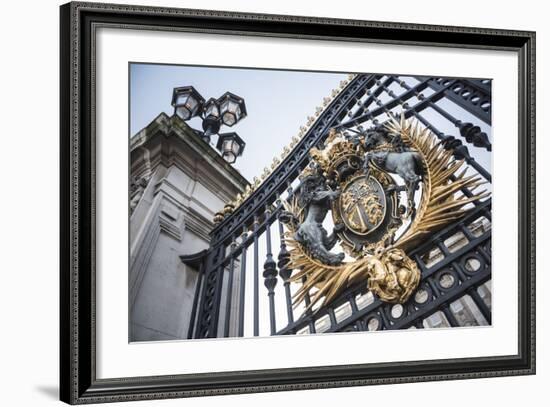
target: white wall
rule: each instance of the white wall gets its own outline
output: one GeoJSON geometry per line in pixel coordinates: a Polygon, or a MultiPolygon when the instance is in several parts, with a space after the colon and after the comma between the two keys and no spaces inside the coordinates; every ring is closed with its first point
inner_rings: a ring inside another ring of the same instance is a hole
{"type": "MultiPolygon", "coordinates": [[[[3,9],[4,22],[0,26],[2,42],[2,61],[0,79],[0,99],[3,123],[1,171],[3,192],[0,202],[0,226],[2,242],[0,298],[1,322],[0,345],[2,392],[0,396],[3,405],[52,405],[57,403],[58,359],[58,33],[58,0],[7,2],[3,9]],[[34,99],[41,105],[32,105],[34,99]]],[[[550,130],[543,114],[548,108],[549,79],[543,75],[548,71],[550,36],[544,2],[531,0],[511,3],[462,0],[453,7],[440,1],[411,1],[397,0],[390,3],[376,2],[359,2],[355,5],[333,2],[283,0],[263,2],[208,0],[171,1],[162,0],[155,5],[352,18],[438,24],[464,25],[533,30],[537,31],[538,108],[539,116],[538,131],[539,181],[538,208],[545,208],[550,204],[543,177],[550,169],[549,160],[543,160],[542,154],[550,152],[548,137],[550,130]]],[[[184,401],[189,406],[211,406],[227,403],[246,406],[269,405],[336,405],[345,401],[373,405],[381,405],[440,406],[443,402],[447,406],[480,405],[485,402],[494,405],[530,404],[542,405],[534,399],[547,396],[542,387],[550,380],[550,364],[547,347],[550,300],[545,288],[549,282],[543,250],[549,242],[545,232],[548,228],[548,216],[539,211],[538,224],[539,269],[538,278],[538,376],[337,389],[204,398],[184,401]]],[[[181,400],[150,402],[146,405],[172,406],[181,405],[181,400]]],[[[153,4],[152,0],[131,0],[135,4],[153,4]]]]}

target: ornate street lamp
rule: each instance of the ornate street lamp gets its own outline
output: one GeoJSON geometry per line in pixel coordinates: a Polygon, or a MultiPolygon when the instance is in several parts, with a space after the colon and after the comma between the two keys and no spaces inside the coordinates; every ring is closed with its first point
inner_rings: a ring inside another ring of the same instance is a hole
{"type": "Polygon", "coordinates": [[[175,109],[175,113],[184,120],[188,120],[200,113],[203,104],[205,100],[193,86],[185,86],[177,88],[173,89],[172,105],[175,109]]]}
{"type": "Polygon", "coordinates": [[[218,99],[218,103],[220,107],[220,111],[223,123],[230,127],[234,125],[247,115],[245,106],[244,99],[230,92],[227,92],[218,99]]]}
{"type": "Polygon", "coordinates": [[[239,137],[237,133],[232,132],[230,133],[219,134],[217,145],[217,149],[221,151],[223,157],[227,162],[231,164],[235,162],[237,157],[243,154],[245,146],[245,142],[239,137]]]}
{"type": "MultiPolygon", "coordinates": [[[[211,136],[219,133],[220,127],[224,125],[231,127],[247,116],[244,99],[230,92],[226,92],[218,99],[210,98],[207,102],[193,86],[175,87],[173,91],[172,104],[174,108],[174,114],[187,121],[197,116],[201,117],[203,132],[195,130],[202,138],[205,142],[210,143],[211,136]]],[[[220,134],[216,146],[221,153],[223,158],[230,163],[234,163],[238,156],[242,155],[246,143],[235,133],[227,133],[225,134],[220,134]]]]}
{"type": "Polygon", "coordinates": [[[202,136],[205,141],[210,142],[210,135],[218,133],[221,125],[220,116],[220,111],[218,103],[216,99],[210,98],[205,104],[203,110],[203,120],[202,125],[204,132],[202,136]]]}

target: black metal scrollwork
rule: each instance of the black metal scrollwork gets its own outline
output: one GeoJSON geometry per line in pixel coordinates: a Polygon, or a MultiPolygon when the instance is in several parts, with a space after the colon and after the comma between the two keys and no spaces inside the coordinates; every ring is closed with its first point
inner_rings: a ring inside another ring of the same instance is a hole
{"type": "MultiPolygon", "coordinates": [[[[460,114],[446,112],[438,102],[445,100],[452,102],[486,124],[491,125],[491,87],[489,81],[418,77],[416,83],[410,85],[402,76],[363,74],[354,77],[322,112],[290,153],[243,203],[221,221],[211,233],[211,245],[204,264],[204,282],[201,291],[194,337],[219,337],[218,322],[223,286],[223,273],[233,260],[239,260],[245,274],[246,249],[252,245],[257,248],[259,237],[266,235],[267,253],[263,269],[264,284],[269,298],[271,334],[294,334],[299,332],[367,330],[414,328],[423,328],[425,319],[439,312],[451,326],[458,322],[449,305],[466,294],[470,297],[486,320],[490,322],[490,309],[477,290],[491,278],[491,265],[487,247],[490,242],[490,199],[476,205],[469,215],[438,233],[407,254],[416,260],[421,270],[420,289],[398,310],[368,295],[366,283],[347,290],[338,300],[314,313],[306,312],[297,319],[292,308],[290,280],[293,271],[287,268],[289,256],[283,237],[284,229],[279,216],[284,216],[281,195],[293,190],[290,186],[310,161],[309,152],[312,147],[321,147],[329,129],[336,128],[345,131],[362,131],[363,127],[378,126],[402,110],[406,118],[414,118],[433,132],[445,149],[451,150],[456,158],[463,159],[490,183],[492,175],[473,158],[472,151],[477,148],[492,151],[489,135],[468,119],[461,121],[460,114]],[[282,279],[287,313],[287,325],[278,329],[274,294],[278,276],[282,279]],[[429,108],[435,111],[456,128],[456,134],[443,134],[425,115],[429,108]],[[464,233],[463,246],[452,252],[443,244],[448,236],[464,233]],[[278,221],[280,242],[278,253],[272,253],[271,225],[278,221]],[[488,220],[489,228],[472,232],[471,226],[478,216],[488,220]],[[427,265],[425,254],[439,250],[441,259],[436,263],[427,265]],[[234,241],[240,242],[232,250],[228,249],[234,241]],[[320,319],[327,325],[321,329],[320,319]]],[[[254,334],[258,334],[257,323],[259,310],[255,299],[254,310],[255,327],[254,334]]],[[[238,307],[244,309],[244,296],[238,307]]],[[[238,321],[241,328],[245,321],[238,321]]],[[[468,196],[471,191],[462,191],[468,196]]]]}

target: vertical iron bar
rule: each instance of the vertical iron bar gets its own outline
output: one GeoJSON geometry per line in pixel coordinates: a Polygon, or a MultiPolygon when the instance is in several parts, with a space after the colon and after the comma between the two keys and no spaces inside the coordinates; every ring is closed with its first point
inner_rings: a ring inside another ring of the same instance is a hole
{"type": "Polygon", "coordinates": [[[470,241],[474,240],[476,238],[474,235],[467,226],[462,224],[461,226],[460,224],[460,228],[463,233],[467,238],[470,241]]]}
{"type": "Polygon", "coordinates": [[[244,334],[244,312],[245,292],[246,270],[246,256],[247,248],[245,245],[247,234],[247,230],[245,225],[241,237],[242,252],[241,255],[241,276],[240,287],[239,314],[238,335],[242,337],[244,334]]]}
{"type": "Polygon", "coordinates": [[[382,308],[381,306],[380,312],[379,314],[383,323],[383,325],[387,331],[391,326],[391,323],[389,318],[387,317],[386,310],[386,308],[388,307],[384,306],[382,308]]]}
{"type": "Polygon", "coordinates": [[[288,280],[286,280],[284,284],[286,300],[288,324],[292,324],[294,321],[293,311],[291,295],[290,289],[290,285],[288,280]]]}
{"type": "Polygon", "coordinates": [[[491,174],[476,161],[473,157],[469,156],[467,156],[468,157],[465,157],[466,162],[470,165],[481,175],[487,180],[492,183],[492,178],[491,174]]]}
{"type": "Polygon", "coordinates": [[[355,296],[354,294],[353,294],[349,296],[349,302],[352,309],[352,314],[358,312],[358,308],[355,296]]]}
{"type": "Polygon", "coordinates": [[[451,326],[451,327],[455,327],[459,326],[459,324],[455,317],[450,309],[450,305],[446,305],[448,306],[443,306],[441,309],[443,312],[448,321],[451,326]]]}
{"type": "Polygon", "coordinates": [[[331,323],[331,329],[337,325],[337,322],[334,310],[333,308],[329,308],[328,311],[329,318],[331,323]]]}
{"type": "Polygon", "coordinates": [[[231,314],[231,301],[233,285],[234,275],[234,251],[236,243],[233,238],[230,249],[230,261],[229,268],[228,281],[227,279],[228,284],[226,292],[225,317],[224,328],[224,337],[229,337],[229,333],[231,314]]]}
{"type": "Polygon", "coordinates": [[[274,295],[274,291],[277,281],[277,273],[276,264],[273,258],[270,227],[270,223],[269,218],[272,210],[268,207],[265,212],[266,220],[266,251],[267,249],[266,260],[264,264],[264,270],[263,274],[264,278],[264,284],[268,290],[270,322],[270,329],[271,335],[275,335],[276,331],[275,304],[274,295]]]}
{"type": "MultiPolygon", "coordinates": [[[[487,252],[483,246],[478,246],[478,250],[479,252],[488,264],[492,263],[491,262],[491,254],[487,252]]],[[[486,231],[485,233],[487,233],[486,231]]],[[[490,231],[489,232],[490,234],[490,231]]]]}
{"type": "Polygon", "coordinates": [[[457,261],[453,261],[451,264],[453,269],[455,270],[462,281],[466,281],[467,277],[462,267],[457,261]]]}
{"type": "Polygon", "coordinates": [[[445,257],[449,256],[451,254],[447,246],[442,242],[440,238],[439,238],[433,242],[437,244],[436,245],[440,250],[444,256],[445,257]]]}
{"type": "Polygon", "coordinates": [[[210,249],[209,248],[206,258],[204,270],[203,284],[201,290],[201,294],[196,326],[194,334],[195,338],[212,338],[217,337],[219,311],[221,296],[222,282],[219,277],[221,273],[220,268],[216,266],[219,258],[225,254],[225,248],[223,244],[220,244],[210,249]]]}
{"type": "Polygon", "coordinates": [[[254,321],[253,332],[254,336],[259,336],[259,275],[258,242],[258,234],[259,220],[257,214],[254,218],[254,227],[253,225],[254,240],[254,297],[253,295],[254,321]]]}
{"type": "Polygon", "coordinates": [[[486,320],[489,325],[492,323],[491,312],[481,297],[476,290],[477,286],[476,288],[471,288],[468,292],[468,293],[486,320]]]}
{"type": "MultiPolygon", "coordinates": [[[[316,333],[315,322],[312,315],[312,312],[313,311],[309,310],[305,312],[309,319],[309,323],[310,333],[316,333]]],[[[311,303],[309,292],[308,291],[305,295],[304,299],[306,307],[308,307],[311,303]]],[[[305,284],[306,280],[305,276],[302,279],[302,283],[305,284]]]]}
{"type": "Polygon", "coordinates": [[[284,236],[284,229],[283,224],[279,218],[278,222],[280,241],[280,250],[279,254],[278,259],[279,274],[283,280],[284,285],[287,314],[288,323],[289,325],[294,322],[292,303],[290,288],[290,283],[289,279],[292,271],[287,268],[288,261],[290,256],[286,247],[284,236]]]}

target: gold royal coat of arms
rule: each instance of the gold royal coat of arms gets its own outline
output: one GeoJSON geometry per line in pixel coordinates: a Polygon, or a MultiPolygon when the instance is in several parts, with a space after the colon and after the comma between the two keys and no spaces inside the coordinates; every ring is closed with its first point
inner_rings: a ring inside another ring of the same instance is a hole
{"type": "Polygon", "coordinates": [[[437,138],[429,130],[401,117],[401,121],[392,118],[385,126],[366,131],[355,132],[351,135],[331,129],[323,147],[310,149],[311,163],[300,174],[300,184],[292,198],[285,203],[286,209],[280,216],[286,227],[285,238],[290,250],[289,268],[295,270],[290,280],[302,284],[294,297],[294,303],[299,304],[309,293],[311,300],[307,309],[331,303],[346,289],[365,281],[369,290],[383,301],[391,303],[405,303],[418,286],[421,276],[416,262],[405,253],[425,237],[464,215],[468,204],[486,197],[490,194],[484,190],[467,197],[461,193],[463,189],[475,190],[483,183],[477,175],[467,175],[463,161],[454,159],[452,151],[445,150],[437,138]],[[329,234],[324,225],[330,211],[334,230],[329,234]],[[337,254],[332,251],[338,242],[343,252],[337,254]]]}

